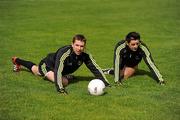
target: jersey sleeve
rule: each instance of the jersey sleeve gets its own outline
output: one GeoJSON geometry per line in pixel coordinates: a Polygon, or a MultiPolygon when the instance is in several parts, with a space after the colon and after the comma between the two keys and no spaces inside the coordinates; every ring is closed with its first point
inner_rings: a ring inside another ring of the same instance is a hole
{"type": "Polygon", "coordinates": [[[109,84],[109,82],[105,76],[102,70],[99,66],[100,65],[97,65],[95,61],[92,56],[93,55],[90,55],[86,54],[85,59],[84,61],[88,69],[93,73],[95,77],[103,81],[107,87],[109,84]]]}
{"type": "Polygon", "coordinates": [[[54,73],[55,86],[56,86],[58,92],[60,89],[63,89],[62,78],[62,72],[64,67],[64,63],[65,59],[69,56],[71,50],[69,49],[61,49],[57,51],[56,54],[55,64],[54,73]]]}
{"type": "Polygon", "coordinates": [[[125,41],[121,41],[121,42],[117,44],[114,50],[114,81],[116,82],[120,81],[121,77],[120,79],[120,67],[122,63],[121,52],[124,47],[125,49],[126,44],[125,41]]]}
{"type": "Polygon", "coordinates": [[[148,67],[153,74],[153,76],[154,76],[156,80],[161,81],[163,81],[162,74],[161,76],[160,72],[155,64],[153,59],[149,50],[145,44],[141,44],[141,48],[144,52],[143,58],[148,67]]]}

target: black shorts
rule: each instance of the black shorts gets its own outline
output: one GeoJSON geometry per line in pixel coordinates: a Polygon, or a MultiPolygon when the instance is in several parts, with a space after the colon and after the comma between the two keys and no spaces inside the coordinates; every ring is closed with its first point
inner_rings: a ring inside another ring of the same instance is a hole
{"type": "Polygon", "coordinates": [[[49,67],[48,66],[46,62],[45,63],[45,59],[44,59],[42,60],[41,60],[38,66],[39,73],[43,76],[45,76],[47,72],[52,71],[53,71],[53,69],[49,67]]]}

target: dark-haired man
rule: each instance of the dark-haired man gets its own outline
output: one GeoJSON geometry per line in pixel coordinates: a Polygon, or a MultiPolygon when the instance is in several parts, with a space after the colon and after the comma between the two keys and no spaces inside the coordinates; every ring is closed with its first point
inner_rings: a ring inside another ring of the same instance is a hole
{"type": "Polygon", "coordinates": [[[153,74],[155,78],[160,84],[164,84],[164,81],[161,74],[160,73],[153,60],[150,52],[146,45],[140,40],[140,34],[136,32],[129,32],[125,39],[117,43],[114,50],[114,68],[112,69],[105,69],[102,71],[106,74],[114,74],[114,79],[116,83],[120,84],[122,83],[122,79],[126,79],[134,75],[134,74],[138,68],[138,64],[141,62],[142,58],[143,58],[145,62],[153,74]]]}
{"type": "Polygon", "coordinates": [[[56,87],[58,92],[61,93],[65,94],[67,93],[64,88],[64,86],[66,86],[69,81],[67,81],[68,79],[66,76],[74,72],[84,63],[86,64],[86,65],[89,69],[95,76],[96,78],[100,79],[104,82],[106,86],[109,86],[109,83],[102,71],[100,67],[96,64],[94,59],[93,59],[91,55],[84,52],[86,44],[86,39],[83,35],[79,34],[78,34],[73,37],[72,44],[60,48],[55,52],[57,53],[52,53],[48,54],[45,58],[40,61],[39,65],[34,64],[33,62],[24,60],[16,57],[12,57],[12,61],[14,66],[14,69],[13,70],[17,72],[20,71],[21,65],[29,69],[33,74],[43,76],[49,80],[53,82],[55,82],[56,87]]]}

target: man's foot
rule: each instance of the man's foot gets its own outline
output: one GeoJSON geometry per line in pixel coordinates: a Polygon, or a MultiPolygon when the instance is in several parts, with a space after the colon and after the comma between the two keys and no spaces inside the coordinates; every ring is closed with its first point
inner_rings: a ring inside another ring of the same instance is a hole
{"type": "Polygon", "coordinates": [[[14,72],[19,72],[21,67],[21,65],[17,64],[16,61],[17,57],[12,57],[13,69],[14,72]]]}
{"type": "Polygon", "coordinates": [[[106,69],[102,69],[102,70],[104,74],[108,74],[113,75],[114,73],[114,72],[113,68],[108,68],[106,69]]]}
{"type": "Polygon", "coordinates": [[[165,85],[165,81],[159,81],[160,86],[161,85],[165,85]]]}

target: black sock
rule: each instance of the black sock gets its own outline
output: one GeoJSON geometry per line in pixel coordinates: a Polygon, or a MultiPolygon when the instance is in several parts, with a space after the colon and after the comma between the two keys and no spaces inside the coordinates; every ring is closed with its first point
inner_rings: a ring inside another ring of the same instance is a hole
{"type": "Polygon", "coordinates": [[[110,71],[109,69],[109,74],[113,75],[114,74],[114,70],[112,68],[110,71]]]}
{"type": "Polygon", "coordinates": [[[31,71],[32,66],[35,65],[36,65],[36,64],[30,61],[26,61],[19,58],[18,59],[17,57],[15,62],[20,65],[21,65],[27,68],[31,71]]]}

